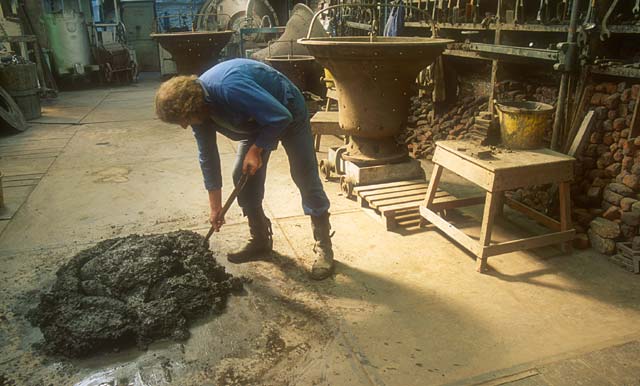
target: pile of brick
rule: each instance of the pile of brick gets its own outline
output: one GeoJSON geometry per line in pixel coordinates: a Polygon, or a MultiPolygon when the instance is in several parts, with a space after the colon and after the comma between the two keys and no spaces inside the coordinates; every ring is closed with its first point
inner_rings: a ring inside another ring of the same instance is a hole
{"type": "Polygon", "coordinates": [[[410,113],[408,118],[406,127],[397,138],[399,142],[406,145],[412,158],[422,158],[431,159],[434,151],[436,141],[448,139],[464,139],[473,135],[475,118],[478,112],[487,110],[488,97],[483,96],[461,97],[458,102],[450,107],[440,114],[434,114],[433,104],[430,98],[421,98],[415,97],[411,99],[410,113]]]}
{"type": "Polygon", "coordinates": [[[615,254],[616,241],[634,241],[634,245],[640,246],[638,231],[640,224],[640,149],[640,138],[629,139],[630,129],[634,108],[640,92],[640,84],[630,86],[625,82],[619,83],[602,83],[595,86],[590,99],[590,109],[594,111],[595,124],[587,144],[578,158],[572,194],[575,203],[573,215],[577,230],[582,233],[587,233],[592,246],[602,254],[615,254]]]}

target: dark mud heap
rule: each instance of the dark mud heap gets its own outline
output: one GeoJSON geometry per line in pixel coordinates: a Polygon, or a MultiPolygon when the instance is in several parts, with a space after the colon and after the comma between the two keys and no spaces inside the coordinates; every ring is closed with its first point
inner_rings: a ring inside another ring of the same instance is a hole
{"type": "Polygon", "coordinates": [[[142,348],[154,340],[168,337],[180,340],[189,337],[188,322],[209,312],[220,313],[230,292],[243,290],[241,280],[233,277],[218,263],[200,235],[187,231],[179,231],[166,234],[141,236],[137,235],[106,240],[77,254],[57,272],[57,279],[51,290],[41,295],[40,304],[29,315],[30,321],[41,329],[45,339],[44,348],[50,352],[73,357],[91,355],[105,350],[137,345],[142,348]]]}

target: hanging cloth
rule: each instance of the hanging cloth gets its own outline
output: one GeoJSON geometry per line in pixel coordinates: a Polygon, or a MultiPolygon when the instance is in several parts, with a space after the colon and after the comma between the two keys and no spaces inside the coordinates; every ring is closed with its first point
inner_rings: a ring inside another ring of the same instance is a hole
{"type": "Polygon", "coordinates": [[[402,1],[401,0],[392,8],[384,29],[384,36],[399,36],[403,32],[405,15],[404,8],[402,1]]]}

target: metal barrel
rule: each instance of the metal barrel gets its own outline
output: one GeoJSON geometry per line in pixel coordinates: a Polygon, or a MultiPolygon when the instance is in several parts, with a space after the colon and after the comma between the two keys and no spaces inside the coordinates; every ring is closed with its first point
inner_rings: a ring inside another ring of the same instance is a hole
{"type": "Polygon", "coordinates": [[[41,117],[41,107],[36,66],[35,62],[25,64],[14,64],[0,65],[0,85],[9,93],[21,110],[26,120],[35,119],[41,117]]]}

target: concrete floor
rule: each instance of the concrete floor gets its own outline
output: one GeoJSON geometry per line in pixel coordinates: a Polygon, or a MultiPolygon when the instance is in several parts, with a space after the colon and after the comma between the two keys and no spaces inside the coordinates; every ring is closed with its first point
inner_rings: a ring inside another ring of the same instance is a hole
{"type": "MultiPolygon", "coordinates": [[[[24,134],[0,137],[0,169],[4,174],[6,208],[0,214],[0,279],[2,283],[0,339],[0,385],[99,385],[98,380],[120,379],[119,385],[221,385],[225,384],[368,385],[512,384],[517,385],[640,385],[640,280],[590,250],[564,257],[556,247],[491,257],[489,274],[476,274],[474,259],[433,228],[388,232],[352,201],[341,196],[336,182],[324,183],[332,203],[333,242],[338,262],[334,278],[318,283],[307,280],[306,270],[313,258],[309,220],[302,214],[298,193],[289,176],[286,156],[280,148],[270,160],[265,207],[274,224],[274,259],[237,266],[227,264],[223,253],[241,245],[247,234],[246,223],[236,205],[229,212],[225,228],[213,237],[212,246],[231,273],[252,277],[245,296],[231,298],[226,314],[197,321],[187,342],[158,342],[144,352],[134,349],[72,361],[44,356],[34,346],[42,337],[24,318],[25,312],[37,302],[37,293],[52,283],[56,270],[74,253],[102,239],[135,233],[152,233],[186,229],[206,233],[207,203],[191,132],[155,120],[152,105],[158,79],[149,78],[134,85],[110,89],[69,92],[46,104],[43,116],[24,134]]],[[[219,143],[226,187],[230,187],[230,170],[235,154],[236,144],[221,137],[219,143]]],[[[496,234],[497,240],[530,231],[514,213],[505,212],[522,226],[503,226],[496,234]]],[[[445,175],[448,190],[459,195],[474,189],[454,175],[445,175]]],[[[471,234],[477,233],[478,210],[465,211],[463,220],[471,234]]],[[[323,138],[323,149],[337,142],[336,138],[323,138]]]]}

